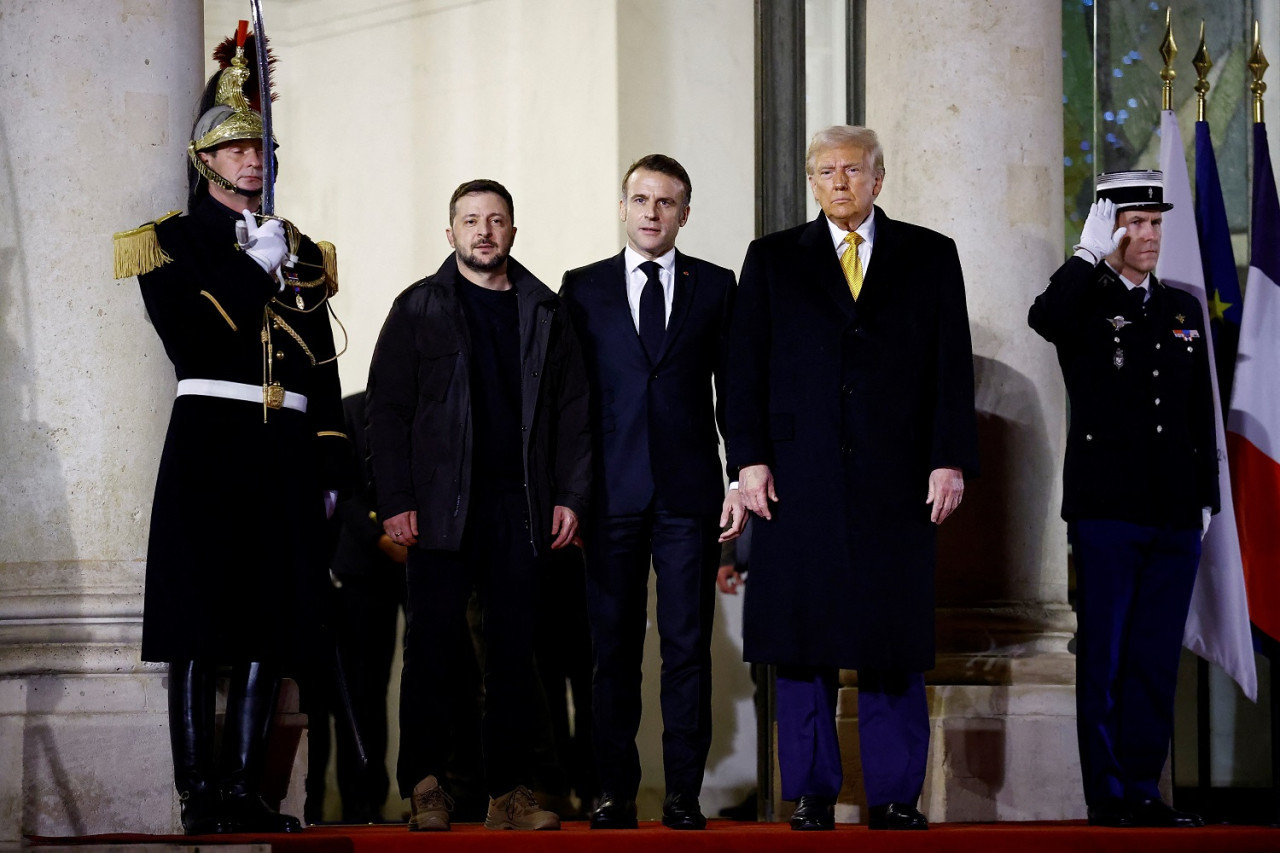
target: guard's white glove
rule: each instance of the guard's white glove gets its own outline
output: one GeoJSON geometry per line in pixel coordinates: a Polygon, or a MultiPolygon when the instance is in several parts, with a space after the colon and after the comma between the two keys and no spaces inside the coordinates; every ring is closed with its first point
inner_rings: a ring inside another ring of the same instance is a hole
{"type": "Polygon", "coordinates": [[[1090,261],[1096,265],[1113,252],[1119,245],[1127,230],[1125,227],[1115,228],[1115,203],[1106,199],[1100,199],[1092,204],[1081,235],[1080,242],[1073,247],[1076,251],[1076,256],[1090,261]]]}
{"type": "Polygon", "coordinates": [[[247,238],[243,246],[244,252],[250,257],[268,274],[275,274],[288,254],[288,248],[282,224],[279,220],[271,219],[259,226],[254,215],[247,209],[242,211],[246,228],[247,238]]]}

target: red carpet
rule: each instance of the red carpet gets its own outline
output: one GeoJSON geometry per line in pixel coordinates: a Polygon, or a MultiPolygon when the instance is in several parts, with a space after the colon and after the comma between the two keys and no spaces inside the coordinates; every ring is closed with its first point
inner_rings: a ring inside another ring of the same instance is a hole
{"type": "Polygon", "coordinates": [[[1280,852],[1280,829],[1236,826],[1215,826],[1189,830],[1092,828],[1080,822],[972,824],[938,824],[926,832],[871,832],[863,826],[840,826],[835,832],[801,833],[790,831],[786,824],[742,823],[716,820],[703,832],[676,832],[648,822],[635,831],[591,832],[584,822],[569,823],[559,832],[491,832],[476,824],[457,825],[449,833],[411,833],[402,825],[312,827],[297,835],[250,836],[240,835],[201,837],[120,834],[58,838],[30,838],[35,844],[125,844],[154,843],[209,846],[220,844],[269,843],[278,853],[434,853],[438,851],[491,851],[497,853],[575,853],[579,851],[606,851],[610,853],[680,853],[702,851],[732,851],[736,853],[784,853],[788,851],[855,851],[859,853],[1148,853],[1254,853],[1280,852]]]}

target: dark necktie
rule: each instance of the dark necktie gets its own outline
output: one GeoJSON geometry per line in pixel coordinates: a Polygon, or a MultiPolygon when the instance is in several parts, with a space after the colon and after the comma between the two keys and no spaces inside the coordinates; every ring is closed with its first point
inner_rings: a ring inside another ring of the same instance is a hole
{"type": "Polygon", "coordinates": [[[1144,287],[1138,286],[1131,289],[1128,294],[1129,303],[1131,308],[1137,315],[1141,316],[1145,311],[1145,304],[1147,293],[1144,287]]]}
{"type": "Polygon", "coordinates": [[[641,294],[639,309],[639,333],[642,343],[651,363],[656,363],[665,335],[665,299],[659,276],[659,265],[653,261],[646,261],[639,266],[644,271],[647,279],[641,294]]]}

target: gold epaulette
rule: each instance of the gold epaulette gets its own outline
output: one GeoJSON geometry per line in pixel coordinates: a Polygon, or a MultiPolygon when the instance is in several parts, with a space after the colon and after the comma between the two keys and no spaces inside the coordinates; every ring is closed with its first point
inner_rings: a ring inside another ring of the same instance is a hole
{"type": "Polygon", "coordinates": [[[328,282],[328,294],[332,296],[338,292],[338,282],[336,252],[336,247],[328,241],[322,241],[316,244],[321,251],[325,276],[328,282]]]}
{"type": "Polygon", "coordinates": [[[151,271],[172,261],[171,257],[161,248],[155,229],[155,225],[179,214],[181,211],[172,211],[138,228],[113,234],[114,250],[114,279],[121,279],[141,275],[151,271]]]}

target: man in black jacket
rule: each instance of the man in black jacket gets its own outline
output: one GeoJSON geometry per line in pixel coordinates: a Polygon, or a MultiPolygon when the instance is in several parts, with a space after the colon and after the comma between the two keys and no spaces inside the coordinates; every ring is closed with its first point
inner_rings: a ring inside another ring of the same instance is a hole
{"type": "Polygon", "coordinates": [[[1077,721],[1082,774],[1090,824],[1113,826],[1199,826],[1199,816],[1175,810],[1161,800],[1157,784],[1169,751],[1180,648],[1200,554],[1201,527],[1218,508],[1217,449],[1206,333],[1200,305],[1192,295],[1163,284],[1152,274],[1160,251],[1162,216],[1172,205],[1163,202],[1161,172],[1132,171],[1099,175],[1097,193],[1074,256],[1059,269],[1029,311],[1029,325],[1056,347],[1071,405],[1065,464],[1062,516],[1067,521],[1077,578],[1077,721]]]}
{"type": "Polygon", "coordinates": [[[491,796],[487,828],[557,829],[558,818],[539,807],[527,787],[531,766],[528,706],[534,695],[533,639],[541,557],[573,542],[586,502],[590,473],[587,386],[582,359],[573,331],[556,295],[508,255],[516,233],[511,195],[500,183],[478,179],[462,184],[450,199],[448,239],[455,251],[436,273],[412,285],[395,300],[373,355],[367,396],[369,441],[379,514],[388,537],[409,547],[407,629],[401,688],[401,747],[397,774],[402,795],[412,799],[411,830],[448,830],[450,798],[438,784],[449,748],[447,703],[433,700],[433,693],[453,678],[448,650],[474,586],[484,605],[485,707],[482,728],[485,778],[491,796]]]}

